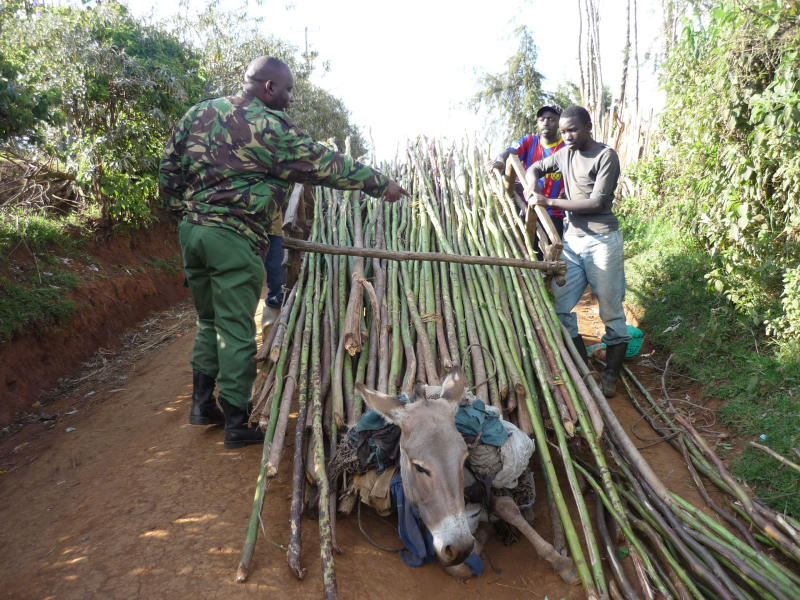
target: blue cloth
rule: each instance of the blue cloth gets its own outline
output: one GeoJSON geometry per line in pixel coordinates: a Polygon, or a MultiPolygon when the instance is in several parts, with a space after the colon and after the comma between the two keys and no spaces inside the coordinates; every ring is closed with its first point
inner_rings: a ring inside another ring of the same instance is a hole
{"type": "Polygon", "coordinates": [[[623,240],[619,231],[592,235],[579,235],[573,232],[571,227],[567,227],[561,258],[567,263],[566,283],[560,287],[554,280],[551,286],[555,296],[554,307],[559,319],[573,338],[578,336],[577,315],[572,311],[579,301],[588,283],[598,300],[599,314],[605,326],[605,333],[601,341],[609,346],[628,342],[632,339],[628,331],[622,302],[625,294],[625,286],[623,240]]]}
{"type": "MultiPolygon", "coordinates": [[[[397,473],[390,484],[392,503],[398,515],[398,533],[406,549],[400,552],[401,559],[408,566],[417,567],[436,561],[437,557],[433,545],[432,535],[420,518],[417,510],[406,502],[400,473],[397,473]]],[[[465,561],[472,574],[480,577],[483,571],[484,563],[480,557],[473,552],[465,561]]]]}
{"type": "Polygon", "coordinates": [[[455,417],[455,423],[459,432],[471,442],[479,435],[481,443],[499,447],[503,445],[508,438],[508,433],[496,415],[487,411],[485,405],[481,400],[476,398],[471,406],[459,407],[455,417]]]}

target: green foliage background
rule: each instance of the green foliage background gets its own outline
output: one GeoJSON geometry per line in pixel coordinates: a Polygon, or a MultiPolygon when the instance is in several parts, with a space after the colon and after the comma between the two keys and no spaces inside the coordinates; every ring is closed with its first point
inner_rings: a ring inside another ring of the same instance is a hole
{"type": "MultiPolygon", "coordinates": [[[[257,21],[249,17],[246,2],[236,10],[223,9],[217,0],[210,0],[201,14],[186,9],[185,16],[166,24],[150,25],[132,16],[124,4],[112,1],[88,5],[51,6],[15,0],[8,0],[0,9],[0,144],[0,151],[20,162],[47,166],[48,178],[74,182],[73,209],[92,216],[97,206],[101,224],[141,226],[153,220],[157,204],[157,171],[161,153],[172,128],[189,106],[205,97],[237,93],[246,65],[255,57],[266,53],[282,58],[294,69],[297,81],[296,102],[291,114],[299,125],[317,139],[329,140],[343,148],[345,138],[351,136],[353,155],[365,153],[365,144],[342,102],[309,82],[316,55],[300,56],[297,49],[279,39],[260,35],[257,21]]],[[[17,222],[19,216],[51,208],[47,203],[32,205],[8,204],[0,197],[5,227],[11,214],[17,222]]]]}
{"type": "Polygon", "coordinates": [[[671,50],[663,74],[668,103],[661,120],[663,142],[657,157],[630,170],[642,193],[636,210],[665,216],[698,242],[710,257],[704,280],[754,326],[780,343],[783,350],[796,353],[800,336],[800,98],[800,33],[797,4],[762,0],[725,0],[686,23],[679,44],[671,50]]]}
{"type": "Polygon", "coordinates": [[[28,160],[40,163],[54,163],[56,171],[75,178],[78,192],[87,202],[99,204],[103,221],[145,224],[152,218],[152,204],[157,188],[157,168],[163,144],[174,123],[191,103],[199,98],[203,90],[199,57],[196,52],[184,46],[171,34],[143,24],[132,17],[124,6],[111,1],[92,8],[46,7],[17,11],[7,17],[0,44],[5,55],[20,68],[18,77],[26,86],[41,93],[50,88],[60,89],[60,99],[52,108],[57,117],[39,121],[28,131],[9,141],[28,160]]]}
{"type": "MultiPolygon", "coordinates": [[[[660,122],[661,136],[650,159],[627,168],[634,193],[620,204],[626,242],[626,273],[630,300],[644,308],[642,323],[651,342],[671,353],[675,377],[689,377],[704,384],[704,394],[724,401],[717,413],[726,427],[740,439],[756,439],[793,461],[800,441],[800,146],[800,13],[797,3],[760,0],[720,0],[710,3],[687,3],[699,8],[685,23],[679,41],[669,50],[662,74],[668,101],[660,122]]],[[[734,473],[746,480],[760,498],[778,510],[800,515],[800,480],[795,472],[747,445],[739,455],[731,456],[734,473]]],[[[733,450],[735,444],[719,441],[717,451],[733,450]]]]}
{"type": "Polygon", "coordinates": [[[0,268],[8,269],[9,277],[0,277],[0,342],[12,338],[16,332],[68,321],[73,306],[65,299],[65,291],[77,284],[53,255],[67,251],[75,238],[85,238],[117,228],[137,229],[159,218],[157,174],[162,151],[175,124],[190,106],[203,98],[237,93],[246,67],[253,58],[263,54],[279,56],[295,71],[295,103],[291,112],[297,124],[315,138],[343,148],[349,136],[353,156],[365,154],[366,145],[342,101],[312,84],[308,78],[319,61],[315,52],[301,55],[297,49],[279,38],[262,35],[261,21],[254,19],[247,0],[234,9],[219,0],[207,0],[202,12],[184,1],[179,16],[166,23],[151,23],[133,16],[124,3],[112,0],[90,3],[76,0],[57,3],[5,0],[0,5],[0,268]],[[11,263],[22,254],[33,259],[36,270],[15,269],[11,263]]]}

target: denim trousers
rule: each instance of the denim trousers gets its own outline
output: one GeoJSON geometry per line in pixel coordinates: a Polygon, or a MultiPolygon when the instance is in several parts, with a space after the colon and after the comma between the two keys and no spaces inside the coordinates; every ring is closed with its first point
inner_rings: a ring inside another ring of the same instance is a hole
{"type": "Polygon", "coordinates": [[[266,279],[268,291],[267,296],[267,300],[274,299],[280,302],[282,299],[281,293],[286,280],[286,270],[283,265],[284,252],[282,240],[282,236],[269,234],[269,248],[264,260],[264,264],[266,273],[266,279]]]}
{"type": "Polygon", "coordinates": [[[564,245],[561,257],[567,264],[566,283],[560,287],[553,280],[554,307],[559,319],[572,337],[578,336],[577,315],[572,311],[579,301],[587,285],[590,285],[597,298],[599,306],[599,314],[605,326],[605,333],[602,340],[607,346],[630,342],[631,337],[627,331],[625,315],[622,303],[625,293],[624,256],[622,235],[619,231],[594,235],[578,235],[567,226],[567,231],[563,239],[564,245]]]}

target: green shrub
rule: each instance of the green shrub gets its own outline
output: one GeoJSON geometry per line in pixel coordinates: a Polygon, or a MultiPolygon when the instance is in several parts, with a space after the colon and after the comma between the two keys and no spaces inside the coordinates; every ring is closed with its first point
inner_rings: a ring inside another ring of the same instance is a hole
{"type": "Polygon", "coordinates": [[[791,345],[796,335],[796,318],[786,314],[798,297],[791,272],[800,260],[800,134],[800,31],[796,26],[797,4],[761,0],[723,1],[717,2],[706,15],[686,24],[680,44],[673,49],[665,66],[664,80],[668,103],[661,122],[667,153],[632,172],[646,194],[659,193],[666,212],[675,218],[683,230],[697,239],[712,259],[705,276],[708,285],[726,298],[748,323],[770,333],[780,345],[791,345]],[[650,173],[674,173],[667,188],[653,186],[650,173]]]}
{"type": "Polygon", "coordinates": [[[176,121],[204,92],[199,56],[169,33],[143,24],[132,17],[124,6],[116,2],[105,2],[99,5],[80,8],[39,6],[5,16],[6,21],[0,33],[0,52],[20,67],[19,78],[29,89],[43,93],[55,85],[60,91],[60,101],[55,107],[61,117],[54,125],[39,120],[17,144],[31,162],[53,163],[56,170],[75,180],[78,193],[101,207],[101,216],[106,222],[144,225],[152,220],[152,205],[157,199],[156,175],[162,149],[176,121]]]}
{"type": "Polygon", "coordinates": [[[77,277],[62,270],[54,269],[54,272],[47,271],[40,274],[39,284],[29,287],[16,284],[0,276],[0,343],[8,341],[18,332],[28,331],[44,332],[48,326],[61,324],[67,321],[75,308],[73,302],[64,299],[66,291],[77,286],[79,282],[77,277]]]}

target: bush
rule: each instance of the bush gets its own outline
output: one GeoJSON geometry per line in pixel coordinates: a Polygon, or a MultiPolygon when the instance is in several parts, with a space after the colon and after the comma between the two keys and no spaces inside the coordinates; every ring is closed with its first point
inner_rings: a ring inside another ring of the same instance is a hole
{"type": "Polygon", "coordinates": [[[127,8],[115,2],[105,2],[96,6],[83,8],[39,6],[27,13],[19,11],[5,17],[7,21],[0,35],[0,51],[20,67],[19,80],[30,88],[42,94],[54,86],[61,90],[60,100],[55,107],[61,117],[52,124],[40,120],[13,142],[32,162],[55,163],[56,170],[73,177],[82,195],[101,206],[101,216],[105,221],[145,224],[152,219],[152,203],[156,198],[155,178],[163,146],[175,122],[203,93],[199,56],[168,33],[142,24],[129,15],[127,8]]]}
{"type": "Polygon", "coordinates": [[[665,151],[658,157],[629,171],[636,188],[641,192],[643,206],[673,218],[686,233],[697,240],[712,259],[704,277],[712,290],[726,298],[748,322],[773,336],[780,345],[791,344],[797,332],[796,307],[800,300],[793,271],[800,260],[800,134],[800,30],[796,29],[797,4],[755,0],[739,1],[723,0],[706,14],[685,26],[680,44],[673,49],[665,66],[664,80],[668,104],[661,121],[665,151]]]}

